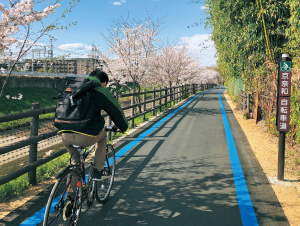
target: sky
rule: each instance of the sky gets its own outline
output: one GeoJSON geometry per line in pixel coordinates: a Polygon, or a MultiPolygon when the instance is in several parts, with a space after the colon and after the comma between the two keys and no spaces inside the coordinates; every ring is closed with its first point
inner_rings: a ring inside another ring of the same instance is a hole
{"type": "MultiPolygon", "coordinates": [[[[113,23],[112,21],[122,17],[132,19],[140,19],[145,17],[148,13],[153,15],[153,19],[163,18],[163,25],[160,26],[161,29],[158,38],[162,41],[166,42],[167,40],[171,42],[176,41],[180,42],[185,41],[189,43],[189,49],[198,56],[200,57],[199,61],[202,66],[212,66],[216,65],[215,50],[213,43],[209,38],[211,30],[205,29],[204,24],[193,26],[196,23],[206,18],[204,3],[193,3],[189,0],[115,0],[111,1],[107,0],[81,0],[73,10],[59,21],[62,26],[76,21],[78,25],[72,26],[66,30],[58,30],[51,33],[57,40],[53,41],[54,49],[54,55],[70,54],[71,57],[87,57],[87,54],[91,54],[91,44],[101,47],[105,47],[105,43],[100,33],[107,34],[113,23]],[[206,47],[205,49],[201,45],[203,42],[206,47]]],[[[55,13],[44,20],[45,24],[52,21],[66,9],[69,1],[61,0],[61,7],[57,9],[55,13]]],[[[44,37],[38,42],[42,45],[46,45],[48,50],[50,44],[50,37],[44,37]]],[[[39,6],[42,8],[45,6],[39,6]]]]}

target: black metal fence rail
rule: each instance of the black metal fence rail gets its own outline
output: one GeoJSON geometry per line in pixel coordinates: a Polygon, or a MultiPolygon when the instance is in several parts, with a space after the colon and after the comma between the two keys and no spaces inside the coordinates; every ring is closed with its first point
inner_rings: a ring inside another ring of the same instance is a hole
{"type": "MultiPolygon", "coordinates": [[[[20,113],[11,114],[11,115],[0,116],[0,123],[7,122],[24,118],[31,117],[30,130],[30,138],[2,147],[0,147],[0,155],[4,154],[23,147],[30,145],[29,154],[29,164],[22,168],[0,178],[0,186],[26,173],[28,173],[29,184],[36,185],[36,168],[66,153],[66,149],[61,150],[41,159],[37,160],[37,143],[42,140],[55,136],[59,130],[55,130],[44,134],[38,135],[39,115],[55,112],[55,107],[39,109],[39,103],[32,103],[32,110],[20,113]]],[[[156,108],[161,112],[163,106],[167,106],[167,104],[173,102],[173,103],[181,101],[189,96],[189,95],[194,94],[199,91],[210,89],[216,87],[216,84],[192,84],[176,87],[168,87],[151,90],[153,91],[134,92],[127,94],[114,94],[116,98],[131,97],[131,105],[121,108],[125,111],[130,109],[131,112],[127,119],[130,123],[130,127],[134,128],[134,119],[141,116],[145,119],[145,115],[151,111],[154,116],[156,108]],[[143,102],[135,103],[135,96],[142,96],[143,102]],[[146,94],[152,94],[152,98],[150,100],[146,100],[146,94]],[[151,104],[151,107],[147,109],[147,105],[151,104]]],[[[110,126],[111,120],[107,114],[104,114],[103,117],[108,117],[107,121],[110,126]]],[[[108,133],[108,139],[111,140],[111,133],[108,133]]]]}

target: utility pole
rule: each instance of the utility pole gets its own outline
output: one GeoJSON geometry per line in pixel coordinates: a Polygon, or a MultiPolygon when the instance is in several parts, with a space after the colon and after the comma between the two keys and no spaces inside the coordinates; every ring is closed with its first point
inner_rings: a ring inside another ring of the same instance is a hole
{"type": "Polygon", "coordinates": [[[31,50],[32,56],[32,72],[34,72],[34,62],[33,64],[34,56],[34,52],[35,51],[31,50]]]}
{"type": "Polygon", "coordinates": [[[43,68],[45,74],[46,72],[46,46],[44,46],[44,55],[43,68]]]}
{"type": "Polygon", "coordinates": [[[53,57],[53,50],[52,37],[50,40],[50,58],[52,61],[53,57]]]}
{"type": "Polygon", "coordinates": [[[50,50],[48,50],[48,58],[50,58],[50,74],[52,71],[52,67],[53,63],[52,59],[53,61],[53,51],[52,38],[50,40],[50,50]]]}

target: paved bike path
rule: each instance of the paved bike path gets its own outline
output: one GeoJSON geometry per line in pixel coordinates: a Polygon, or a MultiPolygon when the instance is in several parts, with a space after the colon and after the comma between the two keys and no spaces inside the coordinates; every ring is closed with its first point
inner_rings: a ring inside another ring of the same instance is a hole
{"type": "MultiPolygon", "coordinates": [[[[222,103],[233,135],[236,148],[243,171],[255,216],[250,216],[250,221],[241,214],[241,206],[238,201],[232,166],[220,105],[219,96],[220,88],[196,96],[191,102],[168,119],[119,159],[117,166],[117,172],[113,189],[110,198],[103,206],[96,203],[87,211],[81,221],[80,225],[206,225],[255,225],[248,223],[253,219],[257,220],[259,225],[289,225],[277,199],[254,155],[243,132],[237,122],[230,108],[222,96],[222,103]]],[[[117,144],[118,151],[134,140],[145,131],[149,130],[157,122],[172,111],[171,110],[151,123],[117,144]]],[[[6,223],[11,218],[10,225],[17,225],[25,216],[26,211],[18,210],[14,212],[18,217],[7,216],[6,223]]],[[[37,212],[40,207],[32,208],[26,212],[37,212]]],[[[46,192],[40,196],[40,202],[47,196],[46,192]]]]}

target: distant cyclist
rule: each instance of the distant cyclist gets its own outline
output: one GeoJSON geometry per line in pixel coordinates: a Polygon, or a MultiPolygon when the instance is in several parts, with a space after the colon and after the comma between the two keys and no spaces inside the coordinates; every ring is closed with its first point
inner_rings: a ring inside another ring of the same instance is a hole
{"type": "MultiPolygon", "coordinates": [[[[59,132],[62,136],[62,141],[71,156],[72,162],[73,164],[79,161],[80,156],[78,151],[70,145],[86,146],[90,146],[96,143],[95,149],[94,168],[94,180],[100,180],[103,174],[104,164],[106,153],[106,148],[107,140],[106,133],[104,127],[105,123],[104,119],[101,115],[101,110],[103,110],[110,116],[112,120],[119,129],[123,132],[127,130],[128,124],[123,111],[118,102],[106,87],[109,81],[108,75],[104,72],[99,69],[95,69],[89,76],[88,79],[102,85],[95,88],[94,87],[92,99],[94,111],[94,116],[89,124],[85,130],[81,131],[66,131],[62,130],[59,132]]],[[[74,181],[72,184],[72,191],[68,191],[68,194],[74,192],[74,181]]]]}

